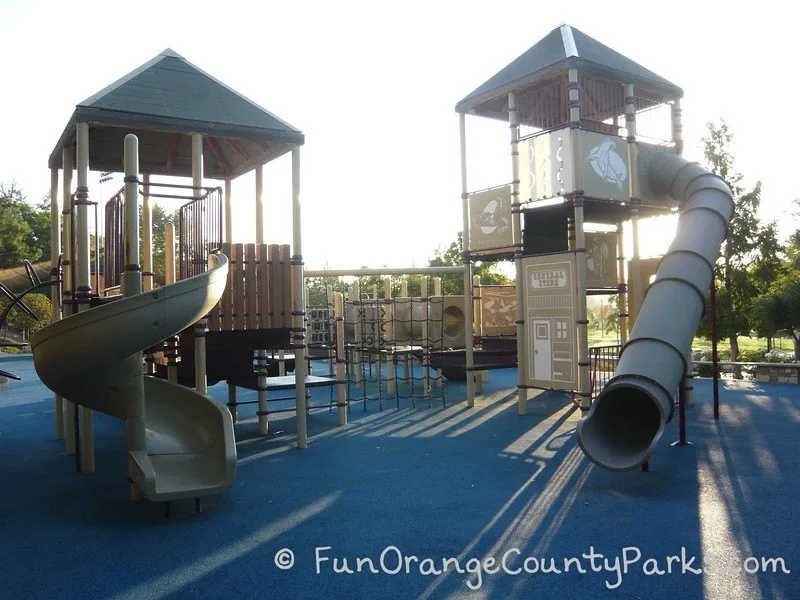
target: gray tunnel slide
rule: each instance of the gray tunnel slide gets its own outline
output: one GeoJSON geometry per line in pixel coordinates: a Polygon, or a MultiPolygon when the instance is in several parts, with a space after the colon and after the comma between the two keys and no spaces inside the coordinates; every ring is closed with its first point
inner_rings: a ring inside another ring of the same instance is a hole
{"type": "Polygon", "coordinates": [[[631,470],[641,465],[649,458],[673,413],[673,396],[681,383],[692,341],[705,307],[705,296],[712,282],[713,270],[733,214],[734,204],[730,189],[720,178],[698,165],[675,155],[665,155],[654,160],[647,175],[655,192],[666,192],[682,205],[676,236],[660,264],[654,281],[649,287],[628,341],[623,348],[615,374],[599,394],[589,411],[577,426],[577,440],[585,455],[600,466],[613,471],[631,470]]]}
{"type": "Polygon", "coordinates": [[[178,332],[203,317],[218,301],[226,286],[228,259],[220,254],[209,257],[210,269],[200,275],[75,314],[53,323],[33,335],[31,341],[35,368],[41,380],[55,393],[85,407],[125,420],[128,433],[128,468],[131,479],[148,499],[163,501],[217,493],[232,484],[236,469],[236,450],[232,420],[228,411],[212,398],[185,387],[143,375],[141,352],[178,332]]]}

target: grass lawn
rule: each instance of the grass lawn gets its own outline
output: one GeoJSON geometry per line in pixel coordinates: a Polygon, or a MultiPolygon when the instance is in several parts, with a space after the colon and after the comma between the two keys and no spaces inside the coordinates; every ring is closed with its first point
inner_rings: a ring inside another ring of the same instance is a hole
{"type": "MultiPolygon", "coordinates": [[[[741,336],[738,338],[740,351],[766,350],[767,346],[767,342],[765,338],[757,338],[746,336],[741,336]]],[[[616,335],[612,335],[602,336],[600,332],[595,330],[589,332],[589,346],[595,346],[614,345],[618,343],[618,339],[616,335]]],[[[793,352],[793,344],[791,340],[787,338],[776,338],[774,341],[774,348],[788,352],[793,352]]],[[[693,349],[711,349],[711,344],[710,339],[695,337],[692,343],[693,349]]],[[[719,341],[718,348],[723,349],[729,349],[729,341],[726,339],[719,341]]]]}

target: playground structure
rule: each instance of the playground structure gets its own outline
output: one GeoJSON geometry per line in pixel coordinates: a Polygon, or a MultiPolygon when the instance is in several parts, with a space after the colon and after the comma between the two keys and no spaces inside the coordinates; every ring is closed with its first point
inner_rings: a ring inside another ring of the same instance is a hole
{"type": "MultiPolygon", "coordinates": [[[[645,464],[669,419],[688,370],[687,354],[705,304],[715,262],[732,214],[731,193],[720,179],[682,158],[681,89],[567,24],[561,25],[457,104],[460,129],[464,264],[468,275],[473,261],[484,258],[514,259],[516,276],[516,330],[519,414],[526,414],[529,388],[568,391],[585,414],[577,429],[579,445],[590,459],[609,470],[627,470],[645,464]],[[467,181],[466,118],[468,114],[508,122],[511,134],[511,182],[471,193],[467,181]],[[621,345],[616,372],[592,402],[586,297],[591,293],[619,294],[621,345]],[[679,213],[678,234],[650,283],[644,271],[639,250],[639,222],[642,217],[679,213]],[[640,139],[638,119],[660,117],[668,134],[657,141],[640,139]],[[628,221],[633,255],[625,277],[624,233],[628,221]],[[586,230],[593,223],[601,232],[592,240],[586,230]]],[[[471,344],[466,345],[465,368],[468,373],[477,369],[471,344]]],[[[471,312],[473,288],[465,280],[466,310],[471,312]]],[[[467,339],[472,339],[473,319],[467,314],[467,339]]],[[[468,376],[468,403],[474,392],[474,379],[468,376]]]]}
{"type": "Polygon", "coordinates": [[[585,414],[578,428],[579,443],[588,457],[605,468],[622,471],[645,463],[672,414],[676,392],[687,375],[687,348],[702,312],[715,261],[731,215],[730,192],[713,175],[681,159],[680,89],[571,27],[564,24],[459,103],[464,266],[452,268],[463,276],[464,296],[407,295],[367,298],[356,288],[348,300],[331,293],[328,302],[330,372],[324,378],[308,375],[304,276],[365,275],[365,270],[304,272],[301,246],[299,149],[303,134],[224,86],[169,50],[78,105],[50,159],[54,251],[51,278],[62,283],[63,301],[53,300],[54,323],[32,340],[36,367],[43,381],[56,392],[56,432],[81,459],[81,471],[93,472],[92,409],[125,419],[128,425],[129,475],[137,493],[157,501],[213,493],[229,485],[235,473],[236,386],[256,388],[260,434],[268,432],[268,391],[294,390],[298,448],[305,448],[309,387],[335,385],[339,424],[346,422],[348,395],[342,391],[349,371],[365,392],[364,367],[387,373],[387,391],[397,386],[397,364],[417,357],[423,370],[423,399],[446,377],[466,377],[466,405],[472,407],[484,373],[492,368],[518,367],[518,412],[526,413],[529,389],[568,391],[585,414]],[[504,120],[511,126],[511,183],[470,192],[467,184],[466,114],[504,120]],[[91,283],[89,217],[98,204],[88,198],[88,170],[115,170],[122,160],[123,139],[126,150],[126,189],[109,204],[118,228],[106,249],[106,276],[106,295],[119,286],[122,295],[101,297],[91,283]],[[586,296],[592,293],[619,294],[622,345],[615,373],[592,403],[586,296]],[[287,152],[292,154],[292,246],[269,244],[264,240],[263,164],[287,152]],[[165,287],[153,288],[151,204],[152,197],[188,199],[181,214],[179,272],[168,273],[165,287]],[[682,211],[678,234],[649,286],[639,249],[639,219],[682,211]],[[252,169],[256,176],[256,244],[245,247],[231,240],[231,180],[252,169]],[[471,263],[483,259],[514,259],[516,286],[493,289],[472,280],[471,263]],[[664,108],[671,120],[670,139],[652,144],[637,138],[637,116],[664,108]],[[138,88],[166,90],[170,106],[160,115],[142,103],[138,88]],[[209,381],[228,381],[229,411],[221,410],[205,395],[209,381]],[[192,175],[192,186],[151,182],[150,175],[192,175]],[[625,276],[625,223],[632,237],[633,256],[625,276]],[[56,257],[61,249],[59,214],[63,213],[63,276],[59,279],[56,257]],[[144,366],[143,352],[160,350],[165,361],[144,366]],[[688,307],[666,326],[662,317],[685,303],[688,307]],[[225,180],[223,189],[203,186],[204,176],[225,180]],[[138,197],[142,195],[142,246],[139,252],[138,197]],[[58,199],[58,170],[64,168],[62,211],[58,199]],[[104,353],[104,361],[86,362],[90,348],[104,353]],[[178,424],[189,420],[193,433],[186,438],[178,424]],[[235,347],[238,353],[227,367],[221,359],[235,347]],[[64,423],[80,423],[80,440],[64,423]],[[143,368],[166,377],[166,382],[142,374],[143,368]],[[73,163],[77,168],[77,191],[72,194],[73,163]],[[155,318],[175,302],[174,315],[155,318]],[[153,324],[145,335],[136,322],[153,324]],[[174,384],[194,383],[195,392],[174,384]],[[293,361],[294,376],[284,375],[293,361]],[[195,404],[206,407],[190,415],[195,404]]]}
{"type": "MultiPolygon", "coordinates": [[[[231,179],[254,169],[256,176],[256,244],[264,246],[263,164],[289,152],[292,159],[292,255],[282,261],[281,285],[291,284],[290,305],[282,304],[281,315],[249,315],[249,328],[242,334],[264,359],[271,344],[294,351],[294,376],[276,385],[296,389],[298,447],[306,446],[306,385],[304,333],[303,267],[300,218],[300,156],[303,134],[216,80],[169,49],[78,105],[51,156],[52,278],[58,282],[58,257],[63,254],[62,299],[53,294],[53,323],[32,338],[35,366],[42,380],[55,392],[56,436],[66,439],[67,451],[80,457],[80,471],[91,474],[94,468],[93,409],[125,419],[128,432],[128,468],[134,498],[142,494],[155,501],[217,493],[234,479],[236,458],[231,415],[207,395],[206,332],[211,311],[211,327],[223,326],[232,313],[215,320],[213,310],[226,289],[229,260],[223,254],[212,256],[220,243],[231,243],[231,179]],[[99,203],[89,200],[89,170],[118,171],[125,158],[125,193],[116,197],[119,232],[108,241],[107,275],[117,266],[121,295],[101,297],[91,282],[89,216],[99,203]],[[167,286],[153,287],[151,198],[157,196],[189,200],[181,214],[181,248],[179,276],[169,273],[167,286]],[[194,337],[194,390],[144,375],[143,352],[191,326],[194,337]],[[192,176],[191,186],[150,182],[150,175],[192,176]],[[223,208],[220,190],[203,186],[204,176],[225,180],[223,208]],[[122,262],[112,260],[113,244],[124,250],[122,262]],[[164,100],[157,108],[148,102],[149,90],[164,100]],[[139,196],[142,209],[141,253],[139,241],[139,196]],[[220,236],[208,235],[211,221],[218,227],[220,236]],[[73,164],[77,172],[77,189],[72,193],[73,164]],[[59,169],[63,169],[62,195],[59,203],[59,169]]],[[[266,371],[259,369],[259,402],[266,404],[266,371]]]]}

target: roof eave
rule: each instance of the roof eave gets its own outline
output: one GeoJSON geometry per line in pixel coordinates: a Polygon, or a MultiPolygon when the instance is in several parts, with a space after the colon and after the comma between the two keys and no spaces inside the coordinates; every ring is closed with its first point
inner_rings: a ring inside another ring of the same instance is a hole
{"type": "Polygon", "coordinates": [[[78,106],[73,117],[73,121],[81,121],[126,127],[126,126],[180,133],[190,132],[221,137],[231,137],[283,143],[297,146],[304,144],[304,135],[300,132],[221,123],[207,122],[179,118],[94,108],[82,106],[78,106]]]}
{"type": "Polygon", "coordinates": [[[51,153],[48,160],[48,168],[61,168],[63,165],[63,150],[67,145],[75,130],[77,109],[72,114],[55,147],[51,153]]]}

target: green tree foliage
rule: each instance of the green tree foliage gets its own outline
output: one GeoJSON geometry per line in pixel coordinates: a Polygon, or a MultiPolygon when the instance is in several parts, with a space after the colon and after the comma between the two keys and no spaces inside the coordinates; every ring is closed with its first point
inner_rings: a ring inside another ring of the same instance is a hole
{"type": "Polygon", "coordinates": [[[795,360],[800,361],[800,279],[786,279],[783,284],[760,298],[755,304],[755,317],[759,333],[766,335],[779,335],[791,337],[794,343],[795,360]]]}
{"type": "MultiPolygon", "coordinates": [[[[777,237],[772,226],[763,227],[757,215],[761,200],[761,182],[756,183],[752,190],[746,191],[743,185],[743,175],[736,170],[731,149],[733,135],[723,119],[719,124],[707,123],[708,133],[703,139],[704,155],[711,170],[725,181],[732,191],[735,204],[734,214],[729,227],[728,234],[717,263],[717,321],[719,337],[729,339],[732,362],[739,359],[738,335],[749,335],[753,324],[753,302],[759,291],[757,284],[764,284],[753,277],[750,268],[760,258],[759,270],[762,277],[767,277],[776,264],[760,250],[760,244],[777,244],[777,237]]],[[[707,316],[701,326],[700,333],[707,336],[711,333],[707,316]]],[[[741,378],[740,369],[734,369],[734,377],[741,378]]]]}
{"type": "MultiPolygon", "coordinates": [[[[177,259],[178,245],[179,240],[178,235],[179,209],[170,212],[158,203],[152,203],[152,254],[154,278],[154,283],[159,286],[164,285],[166,281],[166,225],[171,222],[175,228],[175,246],[174,251],[177,259]]],[[[142,207],[140,204],[139,210],[140,240],[143,240],[143,226],[142,207]]]]}
{"type": "MultiPolygon", "coordinates": [[[[52,318],[51,305],[51,301],[46,295],[38,293],[32,293],[27,295],[23,299],[24,303],[29,307],[36,316],[35,320],[23,310],[16,306],[9,312],[6,325],[12,327],[29,335],[38,330],[51,323],[52,318]]],[[[0,312],[4,311],[10,302],[7,298],[3,297],[0,300],[0,312]]]]}
{"type": "Polygon", "coordinates": [[[26,258],[32,262],[49,257],[49,205],[45,215],[41,215],[42,210],[27,203],[25,193],[12,181],[10,184],[0,184],[0,268],[16,267],[21,265],[26,258]]]}
{"type": "MultiPolygon", "coordinates": [[[[429,266],[458,266],[463,265],[463,239],[462,232],[459,232],[456,240],[450,244],[448,248],[444,250],[438,248],[433,257],[429,262],[429,266]]],[[[480,275],[480,282],[484,285],[497,285],[510,283],[508,278],[497,270],[497,261],[484,261],[476,261],[473,265],[473,275],[480,275]]],[[[444,295],[458,295],[464,293],[463,275],[459,274],[443,275],[442,282],[444,295]]]]}

